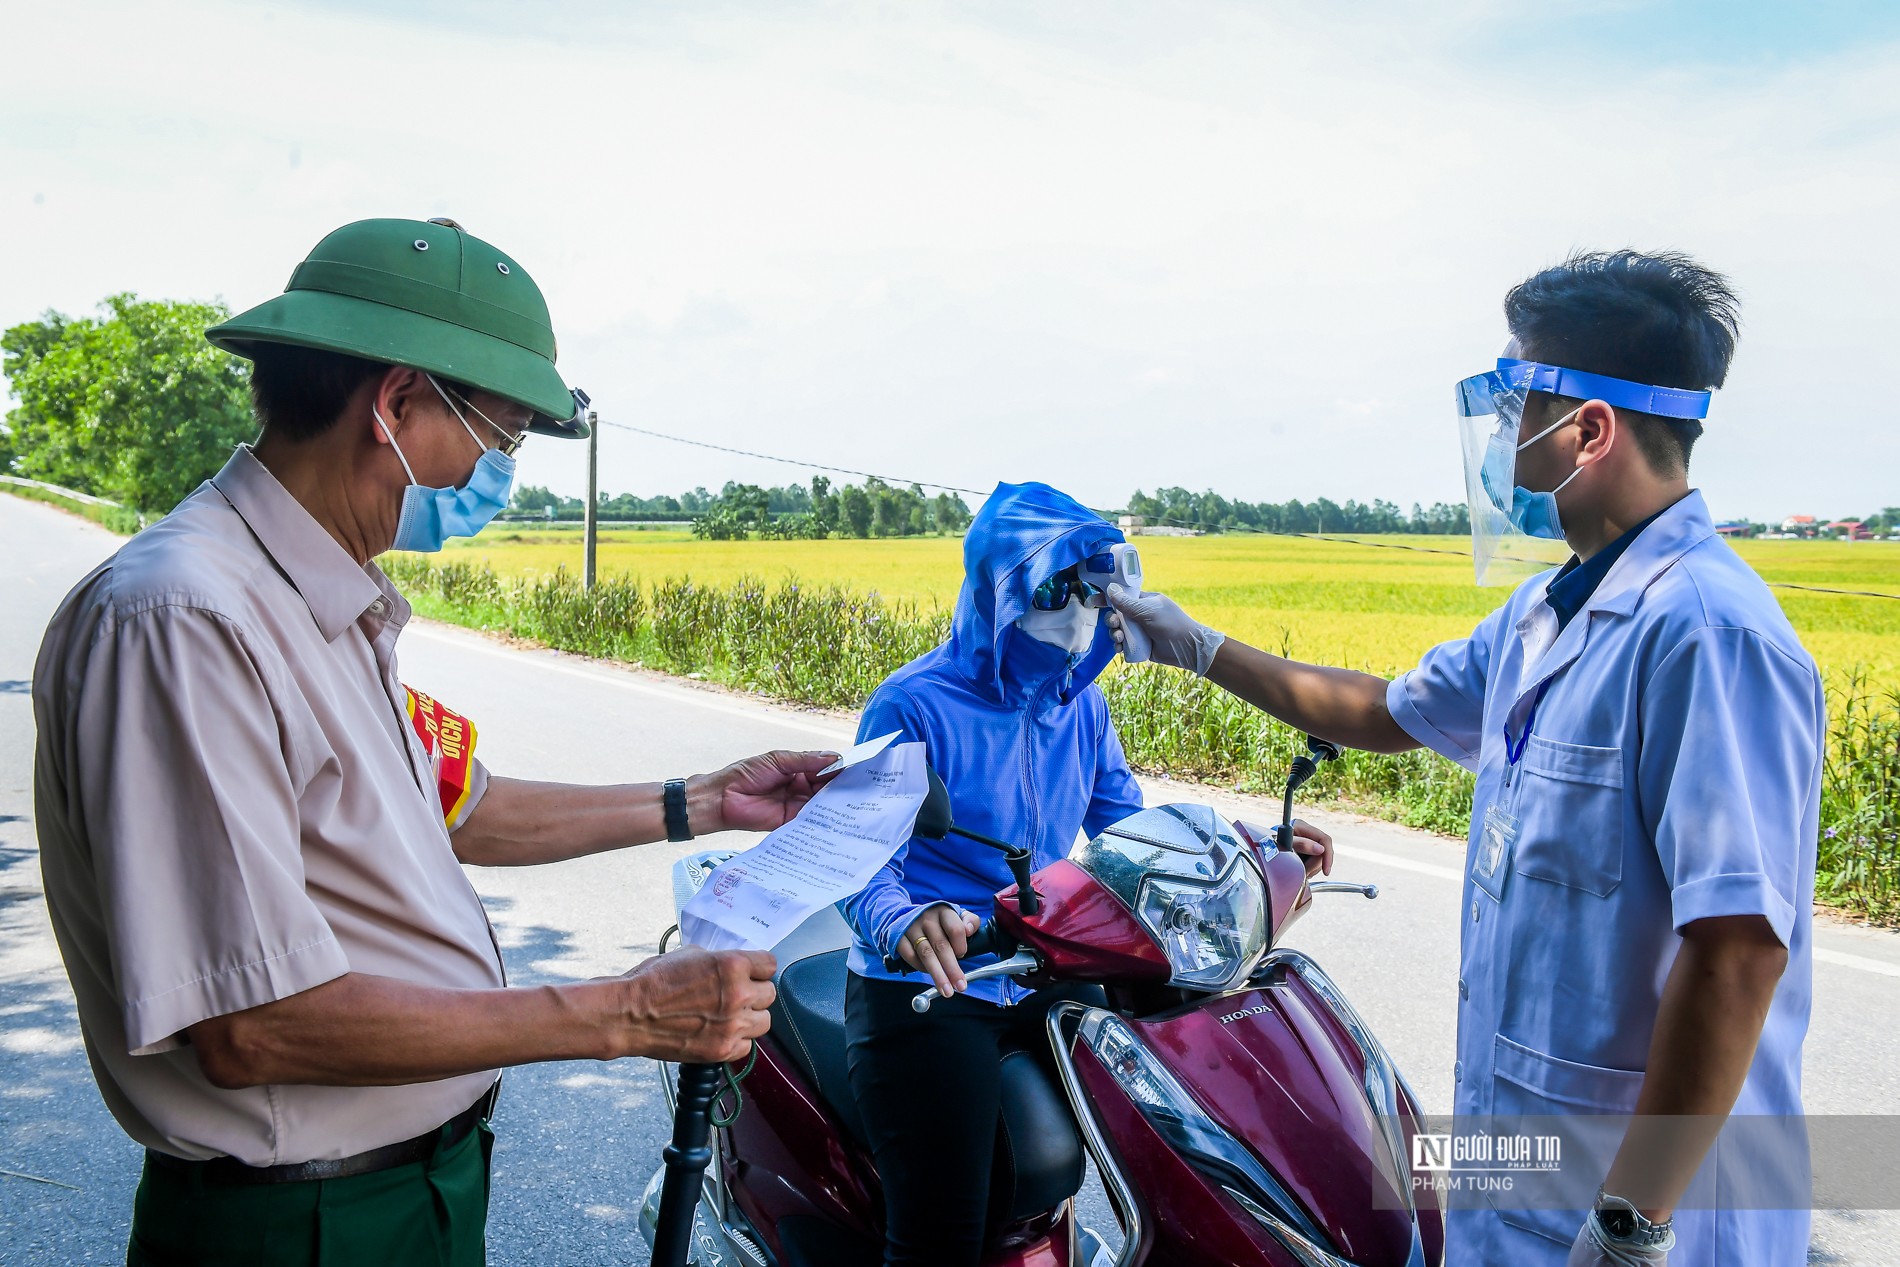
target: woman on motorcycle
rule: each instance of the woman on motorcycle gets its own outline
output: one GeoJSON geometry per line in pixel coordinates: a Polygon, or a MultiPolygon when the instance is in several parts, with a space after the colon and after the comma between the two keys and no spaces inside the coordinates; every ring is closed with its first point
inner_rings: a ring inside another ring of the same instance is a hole
{"type": "MultiPolygon", "coordinates": [[[[1031,848],[1037,869],[1067,854],[1081,830],[1093,834],[1143,807],[1095,676],[1116,653],[1111,632],[1073,573],[1076,564],[1124,539],[1116,528],[1054,488],[1033,483],[999,486],[973,521],[964,543],[966,572],[948,641],[890,675],[871,697],[859,726],[859,740],[899,732],[902,741],[920,741],[946,784],[957,824],[1031,848]]],[[[846,997],[849,1074],[886,1196],[886,1264],[977,1264],[982,1253],[999,1110],[1001,1053],[1018,1048],[1046,1054],[1042,1016],[1065,991],[1030,992],[1000,977],[967,984],[959,960],[997,891],[1012,883],[1001,852],[952,838],[910,841],[862,892],[840,905],[856,936],[846,997]],[[946,997],[925,1014],[911,1011],[911,998],[931,983],[946,997]],[[899,974],[884,967],[892,954],[912,970],[899,974]]]]}
{"type": "MultiPolygon", "coordinates": [[[[1144,806],[1095,678],[1117,651],[1112,631],[1074,569],[1124,539],[1119,530],[1053,487],[1000,484],[970,526],[964,544],[965,572],[949,640],[894,673],[873,693],[859,726],[860,741],[898,732],[903,741],[920,741],[949,791],[953,820],[963,827],[1032,849],[1034,870],[1066,856],[1082,831],[1092,836],[1144,806]]],[[[1013,883],[1001,852],[952,837],[908,842],[860,893],[839,905],[855,933],[845,1007],[849,1077],[886,1197],[886,1263],[976,1267],[983,1253],[1000,1108],[1001,1055],[1023,1049],[1050,1059],[1043,1021],[1052,1003],[1092,987],[1028,991],[1004,977],[967,984],[960,960],[997,892],[1013,883]],[[921,1015],[910,1002],[928,984],[946,997],[921,1015]],[[910,971],[898,973],[884,966],[894,954],[910,971]]],[[[1296,821],[1295,849],[1308,856],[1308,872],[1330,865],[1330,837],[1296,821]]]]}

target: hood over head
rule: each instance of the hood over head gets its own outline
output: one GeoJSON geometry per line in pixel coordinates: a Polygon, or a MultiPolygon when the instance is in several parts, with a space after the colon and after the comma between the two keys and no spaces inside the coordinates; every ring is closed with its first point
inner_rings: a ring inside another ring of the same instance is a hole
{"type": "MultiPolygon", "coordinates": [[[[1062,651],[1035,641],[1014,626],[1028,608],[1033,591],[1049,577],[1126,538],[1118,528],[1052,486],[1033,482],[1020,484],[1000,483],[975,517],[964,539],[965,576],[955,610],[950,646],[952,660],[963,675],[984,694],[1002,703],[1006,692],[1003,665],[1013,643],[1020,642],[1056,657],[1051,669],[1061,666],[1062,651]]],[[[1113,636],[1106,620],[1100,621],[1092,647],[1075,663],[1061,696],[1064,703],[1092,682],[1116,652],[1113,636]]]]}

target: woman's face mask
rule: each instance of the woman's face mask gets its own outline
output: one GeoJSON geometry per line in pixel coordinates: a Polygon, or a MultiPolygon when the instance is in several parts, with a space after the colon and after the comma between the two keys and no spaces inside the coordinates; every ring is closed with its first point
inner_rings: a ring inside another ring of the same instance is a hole
{"type": "Polygon", "coordinates": [[[1073,655],[1085,654],[1092,646],[1103,609],[1085,606],[1080,598],[1074,598],[1063,607],[1053,611],[1039,610],[1033,607],[1017,619],[1016,626],[1029,636],[1041,642],[1060,647],[1073,655]]]}
{"type": "Polygon", "coordinates": [[[473,537],[509,502],[516,465],[515,458],[499,449],[486,447],[461,411],[431,374],[428,379],[482,452],[471,475],[462,486],[439,488],[419,485],[386,420],[372,406],[374,416],[402,464],[408,478],[392,549],[421,552],[439,552],[449,536],[473,537]]]}

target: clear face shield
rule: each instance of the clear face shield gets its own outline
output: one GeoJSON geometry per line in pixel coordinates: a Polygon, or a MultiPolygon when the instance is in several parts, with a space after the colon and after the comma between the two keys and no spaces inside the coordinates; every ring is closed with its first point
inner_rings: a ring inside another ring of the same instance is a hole
{"type": "Polygon", "coordinates": [[[1530,388],[1502,369],[1469,377],[1457,385],[1460,431],[1472,542],[1475,581],[1480,585],[1514,585],[1530,574],[1561,563],[1566,556],[1563,543],[1539,540],[1517,529],[1510,514],[1520,425],[1530,388]]]}
{"type": "Polygon", "coordinates": [[[1496,369],[1460,380],[1456,389],[1472,539],[1475,578],[1479,585],[1515,584],[1535,572],[1562,564],[1571,554],[1565,542],[1531,535],[1520,526],[1522,508],[1528,499],[1550,496],[1517,488],[1515,473],[1522,419],[1532,391],[1579,400],[1601,400],[1613,407],[1676,418],[1705,418],[1710,392],[1657,387],[1535,362],[1500,358],[1496,369]]]}

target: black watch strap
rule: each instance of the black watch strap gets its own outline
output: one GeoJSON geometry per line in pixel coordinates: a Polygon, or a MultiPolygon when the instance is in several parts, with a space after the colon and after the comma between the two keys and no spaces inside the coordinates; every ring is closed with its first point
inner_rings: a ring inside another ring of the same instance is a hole
{"type": "Polygon", "coordinates": [[[694,839],[690,826],[686,798],[686,784],[684,779],[667,780],[663,786],[662,802],[667,839],[673,842],[684,842],[694,839]]]}

